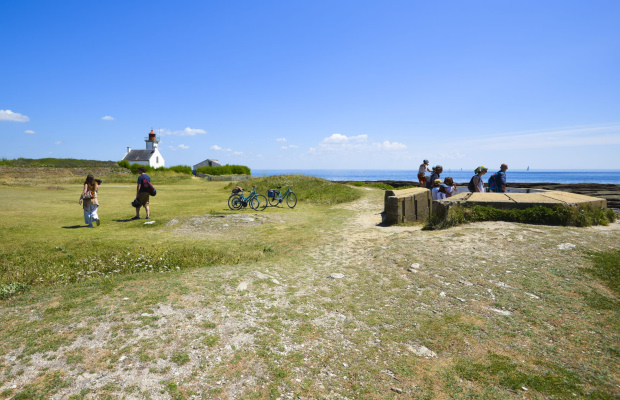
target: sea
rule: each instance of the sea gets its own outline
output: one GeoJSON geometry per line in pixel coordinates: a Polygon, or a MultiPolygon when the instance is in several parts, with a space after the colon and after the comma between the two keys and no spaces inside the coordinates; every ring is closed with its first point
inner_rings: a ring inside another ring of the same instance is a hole
{"type": "MultiPolygon", "coordinates": [[[[252,170],[252,175],[258,177],[265,177],[269,176],[299,174],[316,177],[332,181],[410,181],[417,182],[417,170],[396,170],[330,169],[291,169],[287,170],[252,170]]],[[[585,183],[620,184],[620,170],[514,170],[508,169],[507,174],[508,182],[529,183],[537,183],[541,182],[566,184],[571,183],[585,183]]],[[[467,183],[475,173],[473,171],[457,169],[446,170],[441,175],[442,179],[451,176],[456,183],[467,183]]],[[[487,176],[497,171],[489,170],[487,176]]]]}

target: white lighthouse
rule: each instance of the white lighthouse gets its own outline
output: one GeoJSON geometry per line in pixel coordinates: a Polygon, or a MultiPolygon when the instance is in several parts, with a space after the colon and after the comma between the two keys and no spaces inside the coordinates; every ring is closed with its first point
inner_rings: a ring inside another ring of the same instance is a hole
{"type": "Polygon", "coordinates": [[[127,149],[127,153],[123,159],[128,161],[131,164],[149,165],[150,167],[155,168],[164,167],[165,163],[163,157],[159,151],[158,147],[159,139],[152,129],[145,141],[146,145],[146,150],[132,150],[129,146],[127,149]]]}

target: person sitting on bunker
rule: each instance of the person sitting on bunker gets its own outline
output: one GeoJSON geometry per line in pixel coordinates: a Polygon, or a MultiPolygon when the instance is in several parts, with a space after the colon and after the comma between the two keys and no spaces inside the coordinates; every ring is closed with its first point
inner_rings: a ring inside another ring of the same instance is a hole
{"type": "Polygon", "coordinates": [[[438,165],[433,168],[433,171],[430,176],[426,183],[426,187],[427,189],[431,189],[433,185],[435,180],[440,179],[440,176],[443,171],[443,167],[440,165],[438,165]]]}

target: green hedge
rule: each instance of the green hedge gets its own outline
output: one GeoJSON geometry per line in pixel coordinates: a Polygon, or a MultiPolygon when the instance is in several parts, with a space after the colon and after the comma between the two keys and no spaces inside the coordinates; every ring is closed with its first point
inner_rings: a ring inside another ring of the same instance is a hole
{"type": "Polygon", "coordinates": [[[139,168],[144,168],[146,172],[159,171],[163,172],[170,171],[191,175],[192,171],[191,167],[182,165],[170,167],[170,168],[161,167],[157,168],[153,168],[147,165],[135,164],[131,164],[126,160],[120,160],[117,164],[121,167],[128,169],[134,174],[138,174],[139,168]]]}
{"type": "Polygon", "coordinates": [[[553,207],[535,206],[524,209],[511,209],[503,210],[488,206],[473,205],[468,207],[460,206],[451,207],[446,215],[441,217],[433,216],[423,228],[427,230],[444,229],[466,223],[488,221],[501,221],[533,224],[550,225],[573,226],[582,227],[596,225],[606,225],[615,221],[617,217],[613,210],[593,207],[577,208],[558,205],[553,207]]]}
{"type": "Polygon", "coordinates": [[[53,158],[48,158],[34,159],[24,158],[10,159],[2,158],[0,161],[0,166],[25,167],[59,168],[89,168],[112,167],[116,166],[115,161],[105,161],[91,160],[73,159],[69,158],[65,159],[53,158]]]}
{"type": "Polygon", "coordinates": [[[231,165],[227,164],[224,166],[219,166],[209,167],[207,166],[198,168],[196,172],[211,175],[217,175],[215,176],[224,175],[251,175],[251,171],[249,167],[240,165],[231,165]]]}

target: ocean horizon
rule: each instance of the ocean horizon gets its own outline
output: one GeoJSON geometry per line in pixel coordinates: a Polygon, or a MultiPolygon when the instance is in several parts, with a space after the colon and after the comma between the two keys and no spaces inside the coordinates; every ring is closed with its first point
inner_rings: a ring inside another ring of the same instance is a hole
{"type": "MultiPolygon", "coordinates": [[[[259,169],[251,171],[253,176],[260,177],[279,175],[293,175],[298,174],[316,177],[332,181],[417,181],[417,170],[383,170],[361,169],[298,169],[276,170],[259,169]]],[[[620,184],[620,169],[613,170],[514,170],[508,169],[507,175],[508,182],[529,183],[558,183],[562,184],[581,183],[620,184]]],[[[452,169],[443,171],[441,178],[452,177],[456,183],[467,183],[475,173],[473,171],[452,169]]],[[[496,170],[489,170],[485,177],[489,176],[496,170]]]]}

